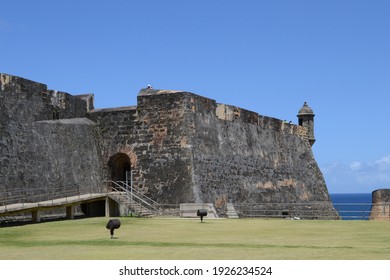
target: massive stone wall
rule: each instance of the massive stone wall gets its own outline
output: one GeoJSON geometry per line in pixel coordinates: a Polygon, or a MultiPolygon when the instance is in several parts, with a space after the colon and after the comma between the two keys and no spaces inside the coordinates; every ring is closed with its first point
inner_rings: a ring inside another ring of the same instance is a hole
{"type": "Polygon", "coordinates": [[[235,203],[319,203],[318,212],[328,212],[322,215],[338,216],[331,205],[325,181],[312,153],[305,128],[232,106],[218,104],[213,100],[189,92],[154,90],[149,89],[140,91],[137,106],[106,110],[96,110],[90,114],[91,119],[95,120],[104,132],[103,139],[103,165],[107,166],[107,177],[114,176],[109,163],[119,154],[125,154],[128,158],[134,175],[135,187],[160,203],[211,202],[217,204],[230,202],[235,203]]]}
{"type": "Polygon", "coordinates": [[[191,110],[190,99],[190,94],[179,92],[155,92],[141,91],[138,97],[138,116],[140,127],[145,128],[144,132],[148,139],[138,150],[140,166],[139,171],[140,178],[151,196],[162,203],[180,203],[194,200],[192,172],[193,172],[191,147],[189,146],[190,136],[187,129],[191,126],[187,112],[191,110]]]}
{"type": "Polygon", "coordinates": [[[192,152],[188,144],[189,140],[188,129],[190,125],[186,112],[192,109],[188,103],[190,99],[188,93],[145,90],[139,93],[137,107],[128,107],[104,110],[96,110],[90,113],[90,118],[98,123],[102,132],[102,148],[103,154],[102,163],[105,168],[106,178],[110,180],[120,178],[124,179],[124,175],[118,177],[114,161],[128,157],[130,168],[133,172],[134,186],[140,191],[161,203],[168,204],[175,204],[194,200],[192,170],[192,152]]]}
{"type": "Polygon", "coordinates": [[[324,178],[315,160],[304,127],[286,123],[278,119],[262,116],[252,112],[235,107],[221,104],[217,104],[213,101],[198,97],[193,115],[194,120],[193,133],[191,137],[191,143],[193,155],[194,175],[197,193],[195,197],[200,202],[212,202],[217,205],[229,202],[237,204],[279,203],[284,204],[290,203],[290,210],[298,215],[306,210],[317,211],[318,216],[329,216],[338,217],[331,204],[324,178]],[[302,205],[311,203],[310,207],[306,205],[297,210],[293,203],[302,205]]]}
{"type": "Polygon", "coordinates": [[[87,111],[86,102],[69,94],[55,91],[48,90],[46,85],[30,81],[22,78],[1,74],[0,79],[0,190],[3,200],[10,202],[42,200],[56,196],[83,193],[95,188],[100,188],[101,182],[99,152],[96,143],[96,125],[85,117],[87,111]]]}
{"type": "Polygon", "coordinates": [[[310,147],[305,139],[293,132],[293,125],[287,124],[279,120],[265,117],[258,117],[258,125],[251,122],[244,122],[240,120],[221,120],[211,113],[206,116],[196,114],[196,129],[193,148],[197,184],[201,190],[202,196],[216,199],[221,196],[227,196],[228,200],[234,202],[294,202],[317,201],[328,201],[329,198],[325,182],[312,154],[310,147]]]}
{"type": "Polygon", "coordinates": [[[305,128],[236,107],[217,103],[213,100],[189,92],[146,89],[139,92],[136,106],[93,110],[93,95],[73,96],[63,92],[48,90],[46,85],[7,75],[0,74],[0,149],[1,181],[0,192],[10,197],[24,191],[24,197],[30,197],[41,192],[48,197],[50,192],[71,192],[75,194],[97,190],[108,180],[122,181],[128,179],[127,174],[131,173],[135,188],[159,202],[165,204],[192,203],[213,203],[220,207],[229,202],[238,204],[303,203],[320,204],[315,210],[337,216],[331,204],[325,182],[312,153],[305,128]]]}
{"type": "MultiPolygon", "coordinates": [[[[134,138],[136,134],[136,107],[120,107],[122,108],[108,109],[99,109],[92,111],[88,114],[89,119],[93,120],[94,122],[98,124],[97,133],[97,139],[99,139],[99,148],[101,152],[100,163],[102,167],[104,180],[124,181],[125,177],[121,174],[113,174],[112,166],[111,165],[113,160],[116,160],[118,156],[122,155],[129,163],[134,168],[137,164],[137,158],[134,152],[134,138]]],[[[130,171],[130,165],[128,169],[130,171]]]]}

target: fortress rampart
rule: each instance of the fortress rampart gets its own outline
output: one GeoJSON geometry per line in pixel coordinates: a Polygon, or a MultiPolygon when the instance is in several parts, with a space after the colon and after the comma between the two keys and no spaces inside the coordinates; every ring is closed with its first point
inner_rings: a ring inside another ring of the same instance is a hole
{"type": "Polygon", "coordinates": [[[283,121],[229,105],[219,104],[214,100],[184,91],[143,89],[138,95],[136,106],[105,109],[93,109],[93,94],[74,96],[67,93],[50,90],[45,85],[1,73],[0,80],[0,127],[1,131],[0,146],[1,181],[0,192],[20,198],[20,190],[24,191],[26,200],[31,192],[42,192],[43,185],[47,191],[64,188],[78,193],[101,189],[104,180],[125,181],[131,173],[135,188],[162,204],[197,203],[213,203],[220,206],[229,202],[238,204],[259,203],[317,203],[321,215],[337,216],[331,204],[325,181],[312,153],[307,128],[301,125],[288,124],[283,121]]]}
{"type": "Polygon", "coordinates": [[[87,112],[87,102],[70,94],[48,90],[46,85],[30,81],[22,78],[1,74],[0,79],[0,177],[0,191],[3,200],[11,202],[31,202],[38,194],[42,200],[53,192],[58,194],[71,193],[89,192],[91,188],[99,188],[102,181],[99,155],[96,134],[97,125],[85,117],[87,112]]]}

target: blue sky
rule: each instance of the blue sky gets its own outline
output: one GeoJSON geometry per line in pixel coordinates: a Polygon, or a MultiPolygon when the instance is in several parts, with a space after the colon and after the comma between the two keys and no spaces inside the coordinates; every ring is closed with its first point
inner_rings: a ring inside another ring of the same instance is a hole
{"type": "Polygon", "coordinates": [[[0,1],[0,72],[23,77],[47,84],[49,88],[76,94],[95,93],[95,106],[99,108],[135,105],[138,91],[149,83],[156,88],[185,90],[214,99],[218,102],[238,106],[264,115],[297,122],[296,114],[306,100],[316,114],[315,121],[316,142],[313,150],[331,193],[353,193],[370,192],[379,188],[390,188],[390,134],[389,130],[390,80],[390,1],[332,0],[267,0],[208,0],[186,1],[172,0],[52,1],[0,1]]]}

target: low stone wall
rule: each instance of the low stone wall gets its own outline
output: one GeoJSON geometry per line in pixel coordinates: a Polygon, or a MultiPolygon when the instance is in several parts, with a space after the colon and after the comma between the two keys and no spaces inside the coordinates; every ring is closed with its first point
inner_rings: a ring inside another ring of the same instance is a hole
{"type": "Polygon", "coordinates": [[[199,218],[197,215],[197,211],[200,209],[206,209],[207,211],[207,217],[210,218],[219,218],[219,217],[213,204],[211,203],[183,203],[185,204],[180,204],[180,217],[183,218],[199,218]]]}
{"type": "Polygon", "coordinates": [[[372,207],[371,211],[370,220],[390,221],[390,189],[381,189],[374,191],[372,194],[372,207]]]}

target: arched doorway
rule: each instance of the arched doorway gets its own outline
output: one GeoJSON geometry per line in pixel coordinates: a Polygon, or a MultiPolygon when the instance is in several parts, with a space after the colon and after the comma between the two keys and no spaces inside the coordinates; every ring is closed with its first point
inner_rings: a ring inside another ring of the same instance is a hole
{"type": "Polygon", "coordinates": [[[111,157],[108,164],[110,168],[111,174],[111,180],[114,181],[124,181],[129,180],[131,179],[126,176],[126,174],[129,174],[131,170],[131,166],[130,159],[126,154],[122,153],[118,153],[111,157]]]}

